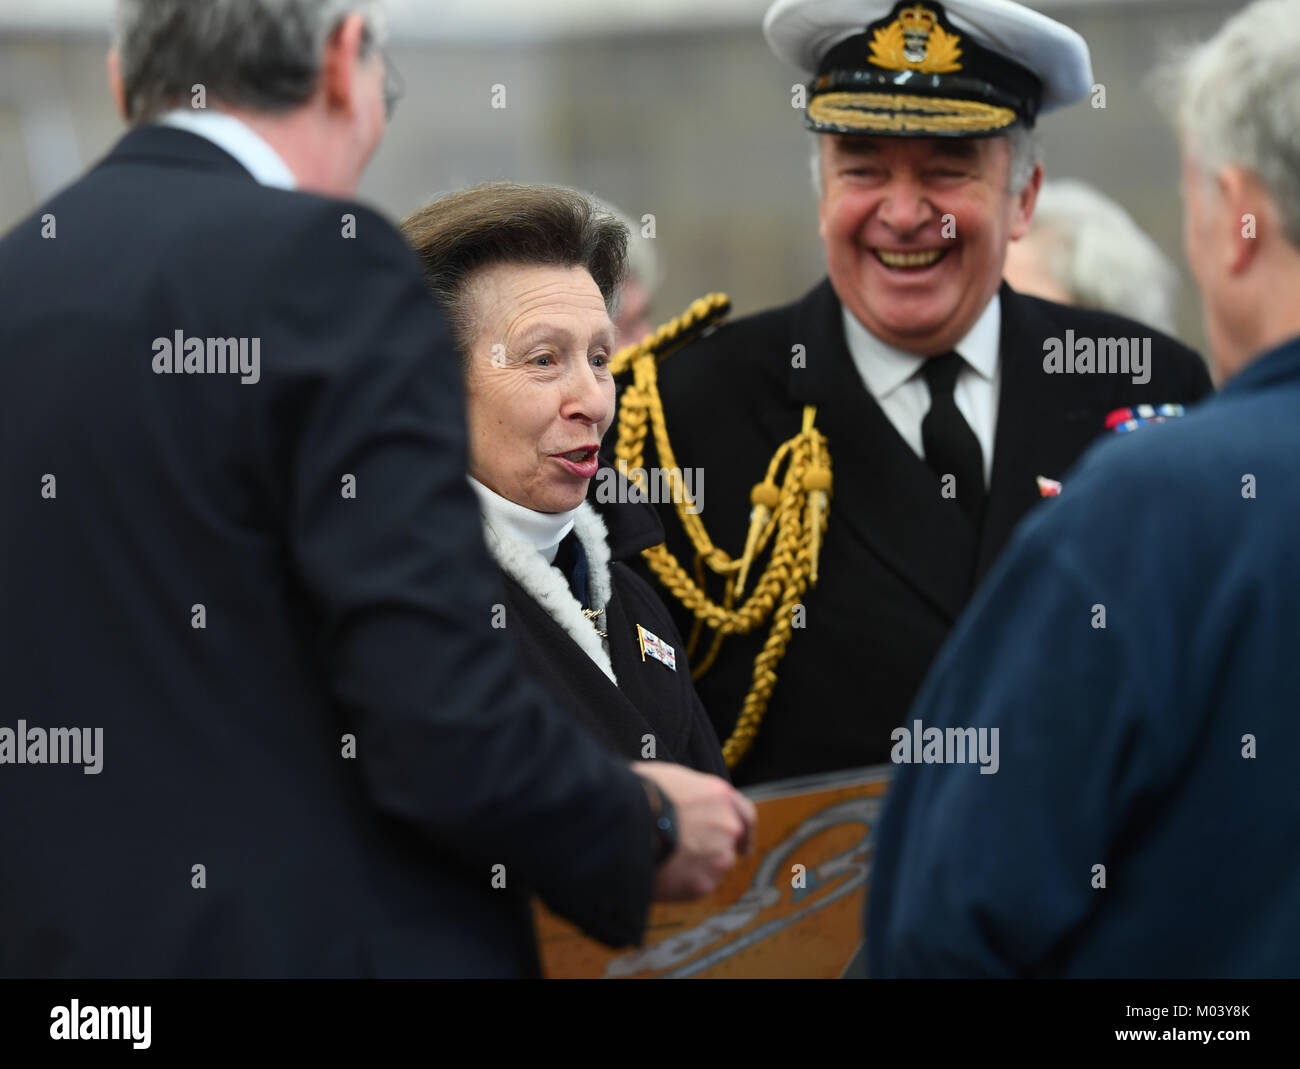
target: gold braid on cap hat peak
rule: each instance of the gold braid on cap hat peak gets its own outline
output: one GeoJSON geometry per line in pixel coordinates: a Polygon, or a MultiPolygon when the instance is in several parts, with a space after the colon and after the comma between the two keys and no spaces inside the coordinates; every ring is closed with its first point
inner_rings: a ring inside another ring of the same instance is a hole
{"type": "Polygon", "coordinates": [[[692,678],[699,678],[713,665],[724,637],[751,633],[770,619],[770,633],[754,663],[752,682],[733,731],[722,747],[728,768],[735,768],[753,744],[777,680],[776,669],[791,639],[795,614],[807,589],[817,583],[820,546],[828,521],[832,468],[825,437],[814,425],[816,406],[804,406],[802,430],[776,449],[763,480],[754,486],[748,538],[738,559],[713,544],[691,499],[670,445],[657,380],[657,363],[724,318],[732,305],[724,294],[711,294],[693,302],[684,313],[611,358],[610,369],[615,376],[631,369],[634,380],[624,388],[620,402],[616,454],[619,470],[649,496],[643,453],[648,430],[653,429],[656,452],[672,492],[677,515],[696,552],[694,580],[662,542],[642,554],[662,585],[696,617],[686,652],[693,659],[704,626],[714,631],[707,655],[693,668],[692,678]],[[724,600],[720,605],[705,593],[705,568],[724,578],[724,600]],[[757,560],[770,545],[772,551],[750,595],[741,602],[742,592],[757,560]]]}

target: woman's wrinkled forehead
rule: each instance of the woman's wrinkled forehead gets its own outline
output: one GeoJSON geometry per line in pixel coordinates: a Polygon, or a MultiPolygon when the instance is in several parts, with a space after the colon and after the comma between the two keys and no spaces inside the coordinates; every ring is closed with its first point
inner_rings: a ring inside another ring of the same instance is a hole
{"type": "Polygon", "coordinates": [[[615,330],[599,288],[585,268],[529,264],[499,264],[477,271],[466,283],[466,295],[473,309],[479,346],[496,343],[513,350],[545,340],[569,348],[597,343],[613,344],[615,330]]]}

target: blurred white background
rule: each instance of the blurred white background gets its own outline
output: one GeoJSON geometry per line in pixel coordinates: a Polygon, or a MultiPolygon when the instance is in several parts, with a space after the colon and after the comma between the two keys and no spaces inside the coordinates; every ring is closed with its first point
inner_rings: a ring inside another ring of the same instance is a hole
{"type": "MultiPolygon", "coordinates": [[[[822,262],[800,113],[791,107],[791,88],[799,76],[769,53],[759,28],[767,0],[388,0],[392,55],[408,90],[362,188],[362,196],[397,218],[440,191],[491,178],[567,183],[600,194],[636,218],[653,213],[665,278],[651,318],[665,320],[706,290],[729,292],[739,313],[794,299],[822,276],[822,262]],[[492,108],[492,88],[505,86],[507,107],[492,108]]],[[[1096,80],[1106,86],[1106,109],[1080,104],[1042,120],[1048,174],[1087,180],[1123,204],[1187,273],[1181,257],[1176,141],[1148,94],[1145,78],[1171,45],[1208,36],[1245,0],[1038,0],[1034,6],[1078,29],[1090,41],[1096,80]]],[[[0,0],[0,231],[7,229],[102,156],[123,130],[107,95],[103,66],[114,0],[0,0]]],[[[1193,345],[1204,343],[1190,283],[1180,305],[1179,333],[1193,345]]]]}

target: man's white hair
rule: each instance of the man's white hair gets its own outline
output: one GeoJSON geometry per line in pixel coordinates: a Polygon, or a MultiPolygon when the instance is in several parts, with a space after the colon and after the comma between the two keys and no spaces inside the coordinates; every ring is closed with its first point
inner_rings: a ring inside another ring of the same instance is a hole
{"type": "MultiPolygon", "coordinates": [[[[1010,192],[1018,194],[1025,188],[1042,159],[1041,143],[1036,130],[1019,124],[1004,135],[1009,142],[1010,162],[1008,185],[1010,192]]],[[[826,135],[810,130],[811,143],[810,166],[813,188],[819,200],[824,192],[824,177],[822,169],[821,140],[826,135]]]]}
{"type": "Polygon", "coordinates": [[[1062,180],[1045,183],[1040,191],[1029,235],[1039,243],[1044,268],[1062,290],[1077,304],[1117,313],[1148,324],[1167,333],[1172,333],[1180,277],[1171,261],[1120,205],[1081,181],[1062,180]]]}
{"type": "Polygon", "coordinates": [[[1300,0],[1258,0],[1230,18],[1211,40],[1187,50],[1165,70],[1164,87],[1190,159],[1207,178],[1226,165],[1237,165],[1257,175],[1281,214],[1286,238],[1300,248],[1300,0]]]}

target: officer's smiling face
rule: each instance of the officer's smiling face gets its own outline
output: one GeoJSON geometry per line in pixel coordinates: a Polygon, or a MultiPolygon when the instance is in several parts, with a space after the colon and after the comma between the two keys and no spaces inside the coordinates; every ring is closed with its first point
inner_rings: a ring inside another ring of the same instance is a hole
{"type": "Polygon", "coordinates": [[[964,139],[821,136],[823,187],[819,208],[819,229],[827,251],[829,277],[839,298],[869,331],[887,344],[922,356],[951,350],[971,328],[999,287],[1008,243],[1026,233],[1041,180],[1041,168],[1021,193],[1009,193],[1010,146],[1006,137],[964,139]]]}

